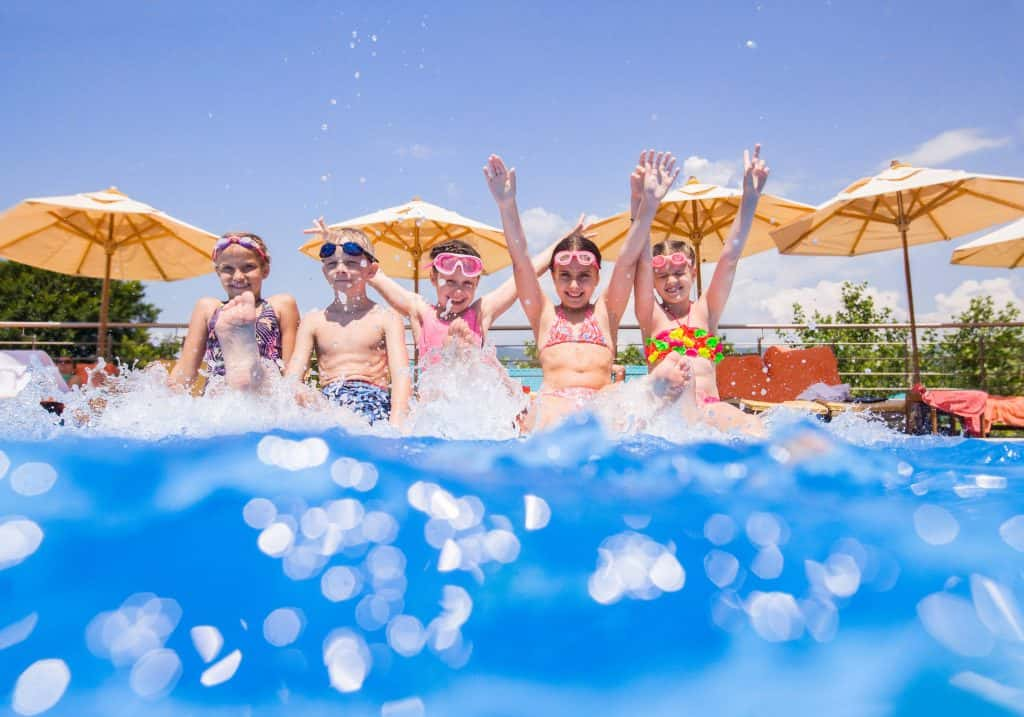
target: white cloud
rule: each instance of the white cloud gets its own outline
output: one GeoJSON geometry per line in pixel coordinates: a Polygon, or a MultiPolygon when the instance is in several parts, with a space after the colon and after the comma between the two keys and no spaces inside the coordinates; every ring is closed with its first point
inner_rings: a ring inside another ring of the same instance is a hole
{"type": "MultiPolygon", "coordinates": [[[[842,282],[822,280],[812,287],[794,287],[778,290],[769,296],[761,298],[757,305],[769,314],[776,323],[790,323],[793,318],[792,306],[795,302],[801,304],[807,314],[812,314],[817,311],[823,314],[833,314],[842,308],[841,292],[842,282]]],[[[865,293],[873,299],[877,308],[891,308],[898,320],[906,314],[901,305],[902,297],[898,291],[882,290],[869,285],[865,293]]]]}
{"type": "Polygon", "coordinates": [[[1016,293],[1016,289],[1008,278],[996,278],[979,281],[971,279],[962,282],[947,294],[941,293],[935,295],[936,311],[923,317],[920,321],[948,321],[966,311],[969,307],[972,298],[984,296],[991,296],[997,309],[1001,309],[1008,303],[1012,303],[1024,312],[1024,299],[1016,293]]]}
{"type": "Polygon", "coordinates": [[[945,131],[927,140],[901,159],[909,164],[917,166],[938,166],[964,156],[985,150],[1007,146],[1011,141],[1009,137],[986,137],[981,129],[973,128],[962,128],[945,131]]]}
{"type": "Polygon", "coordinates": [[[701,182],[708,184],[726,185],[736,183],[740,175],[739,162],[724,160],[712,160],[694,155],[686,158],[683,164],[683,173],[684,177],[682,181],[691,176],[695,177],[701,182]]]}
{"type": "Polygon", "coordinates": [[[396,148],[393,153],[396,156],[404,158],[407,157],[418,160],[426,160],[436,156],[437,152],[436,150],[426,145],[415,143],[408,146],[401,146],[396,148]]]}
{"type": "Polygon", "coordinates": [[[570,221],[556,213],[548,211],[542,207],[533,207],[521,212],[521,221],[531,252],[538,251],[565,234],[574,226],[570,221]]]}

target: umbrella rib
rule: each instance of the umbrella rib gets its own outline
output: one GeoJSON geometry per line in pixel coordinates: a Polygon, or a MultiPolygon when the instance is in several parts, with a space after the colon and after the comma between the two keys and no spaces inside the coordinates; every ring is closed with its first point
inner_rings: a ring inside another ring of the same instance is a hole
{"type": "Polygon", "coordinates": [[[170,280],[160,264],[155,257],[144,239],[141,244],[143,249],[156,269],[159,273],[163,281],[168,281],[170,280]]]}
{"type": "Polygon", "coordinates": [[[54,227],[56,224],[47,224],[40,228],[31,231],[6,242],[0,246],[0,251],[20,242],[31,238],[54,227]]]}
{"type": "MultiPolygon", "coordinates": [[[[854,255],[860,243],[870,224],[871,220],[869,215],[864,218],[864,221],[853,243],[849,252],[850,257],[854,255]]],[[[872,216],[876,211],[881,198],[882,197],[876,197],[875,201],[870,213],[872,216]]]]}
{"type": "Polygon", "coordinates": [[[922,202],[920,209],[916,212],[907,212],[906,215],[909,221],[919,218],[932,211],[951,202],[963,195],[966,191],[962,186],[963,182],[961,181],[952,186],[947,188],[933,199],[926,202],[922,202]]]}
{"type": "Polygon", "coordinates": [[[1016,210],[1024,212],[1024,205],[1019,204],[981,193],[965,187],[962,192],[977,198],[982,199],[1016,210]]]}
{"type": "Polygon", "coordinates": [[[412,248],[394,229],[395,223],[393,222],[385,226],[384,230],[381,233],[382,235],[389,234],[393,236],[400,244],[400,248],[404,251],[411,253],[412,248]]]}
{"type": "Polygon", "coordinates": [[[140,243],[144,251],[163,281],[168,281],[170,280],[151,250],[147,243],[147,239],[142,236],[143,232],[154,226],[167,229],[161,225],[150,217],[146,217],[150,221],[150,225],[141,229],[137,227],[131,216],[126,215],[125,220],[132,229],[133,234],[129,235],[126,239],[119,243],[121,247],[130,245],[133,238],[138,237],[138,243],[140,243]]]}
{"type": "Polygon", "coordinates": [[[1015,261],[1010,265],[1010,269],[1015,269],[1023,265],[1024,265],[1024,251],[1022,251],[1015,261]]]}
{"type": "Polygon", "coordinates": [[[90,235],[60,215],[51,211],[47,211],[56,221],[56,223],[62,225],[70,231],[89,242],[102,245],[102,242],[95,237],[90,235]]]}
{"type": "Polygon", "coordinates": [[[838,211],[833,211],[820,219],[820,221],[816,222],[812,221],[808,229],[800,234],[798,237],[788,244],[785,248],[780,250],[780,253],[786,253],[823,226],[826,222],[834,216],[838,215],[838,211]]]}
{"type": "Polygon", "coordinates": [[[85,249],[76,267],[74,274],[79,276],[89,253],[94,246],[94,242],[87,242],[85,245],[85,249]]]}

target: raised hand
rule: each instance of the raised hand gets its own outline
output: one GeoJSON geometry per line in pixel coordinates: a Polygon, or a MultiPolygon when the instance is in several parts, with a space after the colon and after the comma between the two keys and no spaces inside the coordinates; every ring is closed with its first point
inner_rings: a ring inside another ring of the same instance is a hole
{"type": "Polygon", "coordinates": [[[598,235],[590,231],[591,227],[590,223],[586,221],[586,215],[581,213],[574,227],[561,238],[564,239],[578,234],[584,238],[593,240],[598,235]]]}
{"type": "Polygon", "coordinates": [[[656,206],[667,193],[678,176],[680,171],[676,166],[676,160],[670,152],[662,152],[654,153],[649,151],[644,158],[643,171],[642,201],[646,200],[656,206]]]}
{"type": "Polygon", "coordinates": [[[752,158],[748,150],[744,150],[743,162],[744,166],[743,189],[744,195],[750,193],[756,197],[760,196],[767,181],[770,171],[766,164],[760,157],[761,144],[755,144],[752,158]]]}
{"type": "Polygon", "coordinates": [[[491,155],[483,168],[483,172],[492,195],[499,206],[511,204],[515,200],[516,190],[516,184],[515,169],[507,169],[501,157],[496,155],[491,155]]]}
{"type": "Polygon", "coordinates": [[[322,215],[313,221],[314,227],[304,230],[303,234],[313,234],[320,235],[322,239],[326,241],[330,234],[330,229],[325,223],[322,215]]]}
{"type": "Polygon", "coordinates": [[[653,154],[653,150],[646,150],[641,152],[636,166],[630,176],[630,215],[631,219],[636,217],[641,201],[643,186],[644,168],[648,154],[653,154]]]}

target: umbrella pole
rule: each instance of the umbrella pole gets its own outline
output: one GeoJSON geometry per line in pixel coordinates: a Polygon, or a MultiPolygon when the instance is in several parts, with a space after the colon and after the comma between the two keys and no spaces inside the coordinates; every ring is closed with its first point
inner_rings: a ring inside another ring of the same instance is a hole
{"type": "Polygon", "coordinates": [[[911,327],[912,361],[912,386],[920,383],[919,352],[917,338],[916,320],[911,276],[907,235],[909,223],[905,216],[902,193],[897,193],[898,219],[898,225],[901,237],[906,286],[907,290],[910,323],[911,327]]]}
{"type": "Polygon", "coordinates": [[[107,327],[109,322],[110,280],[113,246],[113,235],[114,217],[111,213],[108,231],[108,239],[105,249],[105,269],[101,295],[101,300],[99,322],[99,333],[97,345],[97,357],[107,360],[108,343],[107,338],[107,327]]]}
{"type": "Polygon", "coordinates": [[[700,298],[703,292],[702,281],[701,258],[701,242],[702,238],[700,234],[696,234],[691,237],[691,240],[694,246],[696,267],[697,293],[698,299],[700,298]]]}

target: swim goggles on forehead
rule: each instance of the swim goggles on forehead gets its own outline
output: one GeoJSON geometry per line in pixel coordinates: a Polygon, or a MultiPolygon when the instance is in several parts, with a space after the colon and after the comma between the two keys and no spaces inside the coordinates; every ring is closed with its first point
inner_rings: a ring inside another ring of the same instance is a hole
{"type": "Polygon", "coordinates": [[[257,253],[265,263],[268,261],[265,251],[250,235],[242,234],[229,234],[218,239],[213,248],[211,255],[211,259],[215,261],[218,255],[223,252],[226,248],[232,244],[236,244],[257,253]]]}
{"type": "Polygon", "coordinates": [[[590,266],[597,263],[597,258],[591,251],[585,250],[566,250],[558,252],[554,256],[554,263],[560,266],[566,266],[575,259],[581,266],[590,266]]]}
{"type": "Polygon", "coordinates": [[[669,255],[657,255],[652,258],[652,267],[660,270],[670,264],[677,267],[687,267],[692,265],[692,261],[687,254],[680,252],[676,252],[669,255]]]}
{"type": "Polygon", "coordinates": [[[334,255],[339,247],[345,255],[354,257],[365,256],[372,262],[378,261],[373,255],[359,244],[355,242],[346,242],[339,244],[328,242],[320,246],[319,255],[320,259],[325,259],[334,255]]]}
{"type": "Polygon", "coordinates": [[[478,276],[482,273],[484,267],[481,259],[477,257],[469,255],[444,252],[437,255],[432,261],[432,266],[439,272],[446,275],[452,275],[458,268],[468,278],[472,278],[478,276]]]}

